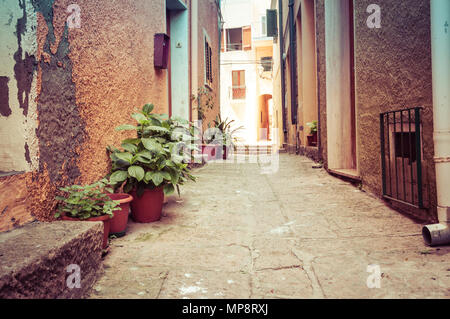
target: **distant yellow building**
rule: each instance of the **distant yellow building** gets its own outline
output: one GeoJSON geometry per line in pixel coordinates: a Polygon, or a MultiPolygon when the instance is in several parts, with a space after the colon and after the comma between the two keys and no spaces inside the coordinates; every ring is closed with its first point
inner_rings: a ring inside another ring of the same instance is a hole
{"type": "Polygon", "coordinates": [[[270,0],[229,0],[222,3],[222,12],[225,23],[222,40],[221,69],[221,117],[235,120],[234,127],[242,126],[245,128],[237,133],[240,142],[248,144],[271,140],[273,136],[273,80],[273,39],[267,36],[266,17],[266,11],[270,6],[270,0]]]}

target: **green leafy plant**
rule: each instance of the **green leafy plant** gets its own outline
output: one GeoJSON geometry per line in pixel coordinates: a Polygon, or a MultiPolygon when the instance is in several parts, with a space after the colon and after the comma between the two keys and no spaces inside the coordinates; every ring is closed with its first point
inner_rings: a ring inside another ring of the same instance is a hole
{"type": "Polygon", "coordinates": [[[318,131],[318,121],[312,121],[314,122],[310,122],[306,124],[310,129],[310,135],[313,135],[317,133],[318,131]]]}
{"type": "Polygon", "coordinates": [[[195,181],[195,177],[191,175],[188,164],[192,159],[192,150],[196,149],[195,142],[195,128],[187,121],[174,117],[170,119],[165,115],[152,113],[155,105],[147,104],[139,112],[132,114],[138,125],[123,125],[116,128],[116,130],[129,130],[136,131],[136,137],[122,141],[121,149],[109,147],[112,165],[110,181],[116,188],[123,185],[125,193],[136,189],[138,197],[142,195],[145,190],[163,187],[166,194],[170,194],[177,190],[180,195],[179,186],[184,184],[189,179],[195,181]]]}
{"type": "Polygon", "coordinates": [[[244,128],[243,126],[237,127],[239,128],[232,129],[232,124],[236,121],[227,119],[226,117],[224,121],[219,114],[214,121],[214,127],[219,131],[221,136],[217,136],[217,132],[215,132],[209,136],[206,137],[205,142],[208,144],[216,142],[222,142],[224,146],[230,147],[234,147],[237,140],[235,133],[244,128]]]}
{"type": "Polygon", "coordinates": [[[65,196],[57,196],[56,199],[59,203],[55,218],[59,218],[63,214],[68,217],[77,218],[81,220],[85,220],[94,217],[108,215],[112,218],[115,210],[120,210],[119,201],[114,201],[104,192],[114,192],[110,187],[108,179],[103,179],[92,184],[84,186],[74,185],[62,188],[59,190],[65,193],[65,196]]]}
{"type": "Polygon", "coordinates": [[[193,95],[191,95],[191,99],[194,103],[194,109],[197,109],[198,113],[198,118],[203,122],[206,120],[206,116],[209,111],[213,110],[215,105],[214,101],[214,97],[212,93],[211,94],[211,90],[206,87],[202,86],[198,90],[197,96],[193,95]]]}

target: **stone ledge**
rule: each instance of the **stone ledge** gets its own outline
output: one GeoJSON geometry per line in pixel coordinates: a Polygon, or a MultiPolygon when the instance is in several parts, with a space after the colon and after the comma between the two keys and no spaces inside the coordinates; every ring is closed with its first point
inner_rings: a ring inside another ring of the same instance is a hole
{"type": "Polygon", "coordinates": [[[14,230],[0,234],[0,298],[19,299],[28,299],[81,298],[86,295],[96,281],[101,264],[103,226],[101,222],[71,222],[59,221],[51,223],[44,223],[36,222],[14,230]],[[68,276],[67,267],[72,264],[80,265],[81,273],[81,289],[68,289],[66,282],[68,276]]]}

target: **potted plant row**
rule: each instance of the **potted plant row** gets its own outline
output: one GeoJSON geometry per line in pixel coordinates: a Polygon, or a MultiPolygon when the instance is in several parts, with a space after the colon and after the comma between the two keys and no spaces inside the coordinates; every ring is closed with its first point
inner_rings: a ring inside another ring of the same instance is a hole
{"type": "Polygon", "coordinates": [[[147,223],[159,220],[161,216],[164,199],[164,194],[168,195],[173,193],[175,189],[180,193],[179,186],[184,184],[189,179],[195,181],[195,177],[190,174],[188,164],[192,159],[192,150],[197,148],[193,145],[194,137],[193,128],[188,121],[176,118],[169,119],[166,115],[152,113],[154,106],[148,103],[142,110],[132,115],[137,124],[133,125],[126,124],[118,127],[117,131],[135,131],[136,137],[123,140],[121,149],[109,147],[112,168],[109,181],[117,188],[123,187],[125,193],[129,193],[133,196],[134,200],[131,204],[132,217],[134,221],[141,223],[147,223]]]}
{"type": "Polygon", "coordinates": [[[131,116],[137,121],[137,125],[121,125],[117,130],[130,130],[135,131],[136,137],[123,140],[121,149],[109,147],[112,168],[110,174],[105,178],[92,184],[83,186],[75,185],[64,187],[59,190],[64,194],[55,198],[59,203],[55,217],[68,221],[102,221],[104,226],[103,249],[108,246],[108,235],[121,236],[125,235],[130,209],[135,222],[146,223],[156,221],[161,217],[164,194],[171,194],[176,190],[180,195],[180,186],[188,180],[197,180],[190,173],[188,164],[192,157],[192,152],[197,147],[193,145],[194,137],[194,127],[187,121],[176,118],[169,119],[166,115],[153,114],[154,105],[146,104],[141,111],[135,113],[131,116]]]}

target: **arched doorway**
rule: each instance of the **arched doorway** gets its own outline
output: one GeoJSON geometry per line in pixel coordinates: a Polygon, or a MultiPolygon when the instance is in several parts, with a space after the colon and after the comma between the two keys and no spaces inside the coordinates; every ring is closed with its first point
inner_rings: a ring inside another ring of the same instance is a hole
{"type": "Polygon", "coordinates": [[[260,95],[258,99],[257,124],[257,141],[271,141],[271,119],[270,112],[271,114],[270,106],[272,102],[272,95],[268,94],[260,95]]]}

